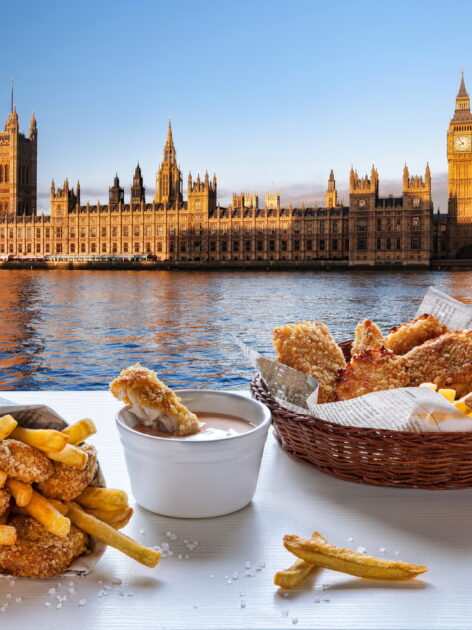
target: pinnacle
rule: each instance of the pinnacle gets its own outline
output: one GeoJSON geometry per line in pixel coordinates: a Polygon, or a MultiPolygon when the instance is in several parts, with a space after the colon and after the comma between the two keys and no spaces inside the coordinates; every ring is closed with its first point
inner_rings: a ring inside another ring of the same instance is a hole
{"type": "Polygon", "coordinates": [[[464,72],[462,69],[460,87],[457,96],[457,98],[468,98],[469,96],[467,90],[465,86],[464,76],[464,72]]]}

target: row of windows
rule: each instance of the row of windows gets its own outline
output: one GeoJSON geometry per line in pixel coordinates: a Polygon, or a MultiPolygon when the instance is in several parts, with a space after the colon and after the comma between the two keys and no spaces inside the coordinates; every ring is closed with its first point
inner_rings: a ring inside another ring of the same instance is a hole
{"type": "MultiPolygon", "coordinates": [[[[382,229],[390,232],[394,230],[398,232],[402,230],[402,223],[401,219],[397,219],[394,226],[392,219],[383,220],[379,217],[376,221],[376,231],[382,231],[382,229]]],[[[368,231],[368,221],[365,217],[357,220],[357,231],[362,233],[368,231]]],[[[417,231],[421,229],[421,221],[420,217],[412,217],[410,226],[413,231],[417,231]]]]}
{"type": "MultiPolygon", "coordinates": [[[[376,249],[379,250],[385,249],[390,250],[394,248],[398,250],[402,249],[401,244],[401,239],[399,238],[394,239],[388,238],[383,241],[380,239],[376,239],[376,249]]],[[[410,243],[410,249],[416,250],[421,249],[421,239],[418,237],[412,237],[410,243]]],[[[367,239],[363,238],[357,238],[357,250],[367,250],[367,239]]]]}
{"type": "Polygon", "coordinates": [[[0,183],[5,183],[9,182],[9,166],[6,164],[2,165],[0,165],[0,183]]]}

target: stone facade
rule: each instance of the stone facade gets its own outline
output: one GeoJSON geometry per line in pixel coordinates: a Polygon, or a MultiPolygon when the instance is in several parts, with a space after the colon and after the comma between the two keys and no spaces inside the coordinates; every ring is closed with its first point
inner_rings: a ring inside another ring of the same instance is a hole
{"type": "Polygon", "coordinates": [[[245,261],[344,261],[352,266],[381,265],[427,266],[433,258],[449,258],[472,244],[472,145],[472,120],[468,95],[463,78],[456,101],[456,110],[448,131],[449,191],[449,210],[447,215],[433,214],[430,169],[427,165],[423,176],[411,176],[406,165],[403,171],[403,187],[401,196],[379,196],[379,174],[373,166],[370,174],[361,178],[353,167],[350,173],[349,206],[339,199],[333,170],[329,176],[324,207],[281,208],[279,193],[266,194],[264,207],[260,207],[257,193],[234,194],[231,205],[222,208],[217,202],[217,177],[188,175],[187,200],[183,196],[182,173],[177,160],[170,121],[152,202],[146,203],[146,193],[139,163],[135,171],[128,204],[117,174],[109,191],[107,204],[81,204],[80,183],[73,188],[66,179],[61,188],[52,183],[50,193],[50,215],[36,215],[37,124],[33,114],[28,138],[19,132],[18,117],[14,109],[9,115],[4,132],[0,132],[0,255],[24,258],[105,257],[109,258],[149,256],[160,261],[204,262],[245,261]]]}

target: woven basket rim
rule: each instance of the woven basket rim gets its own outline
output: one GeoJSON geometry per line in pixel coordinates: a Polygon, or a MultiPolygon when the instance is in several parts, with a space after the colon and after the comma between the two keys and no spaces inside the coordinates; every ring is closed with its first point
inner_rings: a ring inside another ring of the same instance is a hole
{"type": "Polygon", "coordinates": [[[378,437],[390,437],[399,436],[412,438],[420,436],[423,440],[428,437],[428,440],[440,438],[444,433],[448,435],[453,434],[458,436],[471,436],[472,432],[468,431],[446,431],[430,432],[426,431],[416,432],[397,430],[383,429],[379,429],[371,427],[355,427],[347,425],[335,423],[325,420],[316,416],[295,412],[285,407],[278,403],[269,391],[260,373],[256,371],[251,382],[254,386],[262,387],[265,391],[267,396],[270,400],[270,405],[274,407],[276,411],[280,411],[285,414],[289,414],[293,416],[297,423],[306,426],[315,423],[320,423],[333,430],[342,430],[352,434],[367,433],[374,433],[378,437]]]}

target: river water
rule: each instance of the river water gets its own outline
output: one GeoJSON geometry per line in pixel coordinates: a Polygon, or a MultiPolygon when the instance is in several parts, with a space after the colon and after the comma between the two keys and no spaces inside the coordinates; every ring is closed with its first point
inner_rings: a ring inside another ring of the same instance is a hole
{"type": "Polygon", "coordinates": [[[238,334],[261,351],[271,352],[271,331],[274,326],[299,320],[325,321],[338,341],[351,338],[357,321],[367,317],[376,322],[383,330],[412,318],[427,287],[433,285],[459,299],[472,303],[472,272],[276,272],[80,271],[0,270],[0,389],[103,389],[120,370],[137,361],[156,370],[166,383],[173,387],[244,387],[253,372],[234,343],[233,335],[238,334]]]}

